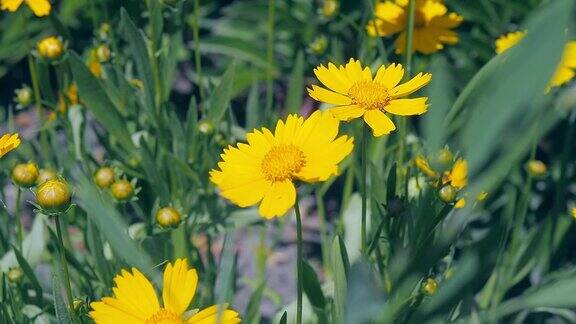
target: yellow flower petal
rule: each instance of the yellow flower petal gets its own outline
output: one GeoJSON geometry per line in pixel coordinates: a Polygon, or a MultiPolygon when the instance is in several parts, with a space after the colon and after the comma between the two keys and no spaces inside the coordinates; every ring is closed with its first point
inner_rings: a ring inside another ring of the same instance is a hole
{"type": "Polygon", "coordinates": [[[569,82],[569,81],[573,79],[575,75],[575,72],[571,69],[563,66],[559,66],[552,78],[550,82],[550,86],[553,87],[557,87],[569,82]]]}
{"type": "Polygon", "coordinates": [[[562,64],[563,65],[570,68],[576,68],[576,41],[570,41],[565,47],[563,55],[562,64]]]}
{"type": "Polygon", "coordinates": [[[371,110],[366,112],[364,115],[364,119],[371,128],[374,136],[378,137],[383,135],[388,134],[395,130],[396,128],[394,124],[391,119],[379,110],[371,110]]]}
{"type": "Polygon", "coordinates": [[[339,120],[343,121],[347,121],[360,117],[364,114],[365,110],[361,108],[357,105],[348,105],[346,106],[341,106],[329,109],[328,111],[336,118],[339,120]]]}
{"type": "Polygon", "coordinates": [[[1,137],[0,138],[0,158],[1,158],[9,152],[15,149],[19,146],[21,142],[18,134],[16,133],[14,134],[5,134],[1,137]]]}
{"type": "Polygon", "coordinates": [[[308,88],[308,92],[311,97],[318,101],[324,102],[336,105],[347,105],[351,104],[351,99],[346,96],[326,89],[312,84],[312,89],[308,88]]]}
{"type": "Polygon", "coordinates": [[[169,310],[177,314],[181,314],[185,312],[194,297],[196,291],[198,280],[198,276],[195,269],[189,269],[187,259],[177,259],[174,264],[170,263],[166,266],[163,277],[163,288],[162,295],[164,308],[169,310]]]}
{"type": "Polygon", "coordinates": [[[354,144],[353,143],[353,139],[346,136],[341,136],[335,140],[327,143],[313,151],[305,152],[307,157],[306,164],[297,175],[298,179],[308,182],[324,181],[331,177],[331,176],[338,175],[338,164],[352,152],[354,144]]]}
{"type": "Polygon", "coordinates": [[[449,179],[452,186],[460,189],[468,185],[468,170],[467,161],[462,159],[458,159],[454,164],[449,174],[449,179]]]}
{"type": "Polygon", "coordinates": [[[21,5],[23,1],[24,0],[0,0],[0,9],[5,10],[7,10],[11,12],[15,12],[21,5]]]}
{"type": "Polygon", "coordinates": [[[47,0],[26,0],[27,5],[31,8],[35,15],[39,17],[46,16],[50,13],[51,7],[50,2],[47,0]]]}
{"type": "Polygon", "coordinates": [[[296,190],[291,180],[288,179],[281,182],[274,182],[271,187],[264,197],[259,207],[259,214],[268,219],[283,215],[294,205],[296,197],[296,190]]]}
{"type": "Polygon", "coordinates": [[[224,310],[221,310],[220,318],[218,316],[218,310],[219,310],[217,305],[213,305],[201,311],[194,315],[189,319],[187,321],[188,324],[215,324],[219,323],[224,324],[233,324],[240,323],[241,321],[237,312],[233,310],[226,309],[226,305],[220,307],[224,308],[224,310]],[[217,322],[218,318],[221,322],[217,322]]]}
{"type": "Polygon", "coordinates": [[[352,84],[364,80],[372,80],[371,70],[367,67],[363,69],[359,60],[355,60],[351,57],[349,61],[345,66],[345,70],[348,77],[352,84]]]}
{"type": "Polygon", "coordinates": [[[461,198],[457,200],[454,206],[455,208],[460,209],[465,207],[466,206],[466,202],[465,198],[461,198]]]}
{"type": "Polygon", "coordinates": [[[89,314],[96,324],[114,324],[118,323],[131,324],[140,324],[145,322],[146,318],[140,317],[139,314],[134,314],[123,305],[113,298],[103,298],[103,301],[93,302],[90,305],[92,309],[89,314]]]}
{"type": "Polygon", "coordinates": [[[498,38],[495,43],[496,47],[496,53],[500,54],[501,53],[507,50],[518,43],[526,34],[526,32],[524,31],[516,31],[518,32],[509,33],[498,38]]]}
{"type": "Polygon", "coordinates": [[[395,98],[399,97],[406,96],[415,92],[428,84],[431,80],[432,75],[428,73],[424,74],[420,73],[414,77],[410,80],[392,89],[390,93],[391,97],[395,98]]]}
{"type": "Polygon", "coordinates": [[[404,74],[404,70],[401,64],[396,64],[392,63],[387,67],[382,65],[378,70],[374,79],[374,81],[380,83],[388,89],[393,89],[402,79],[404,74]]]}
{"type": "Polygon", "coordinates": [[[342,94],[346,94],[351,85],[352,85],[348,78],[345,74],[341,73],[338,69],[333,63],[329,63],[327,68],[321,65],[314,69],[314,73],[318,79],[323,84],[328,88],[332,90],[342,94]]]}
{"type": "Polygon", "coordinates": [[[427,111],[428,104],[426,104],[427,98],[425,97],[419,97],[421,98],[409,99],[397,99],[391,100],[389,104],[385,106],[385,110],[390,113],[397,115],[404,116],[420,115],[427,111]]]}

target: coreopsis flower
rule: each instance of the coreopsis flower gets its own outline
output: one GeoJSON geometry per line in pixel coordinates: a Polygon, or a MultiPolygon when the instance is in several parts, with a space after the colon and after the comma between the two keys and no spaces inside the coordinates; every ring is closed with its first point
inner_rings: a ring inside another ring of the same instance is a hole
{"type": "Polygon", "coordinates": [[[454,188],[461,189],[468,185],[468,168],[467,161],[463,159],[458,159],[453,165],[451,170],[447,172],[444,176],[443,183],[450,183],[454,188]]]}
{"type": "Polygon", "coordinates": [[[337,137],[340,122],[329,113],[316,111],[308,119],[295,115],[289,115],[285,121],[279,120],[273,133],[266,128],[256,129],[246,135],[247,143],[239,143],[236,147],[228,146],[221,155],[222,160],[218,164],[219,169],[210,170],[210,179],[220,190],[221,195],[240,207],[246,207],[260,203],[259,214],[268,219],[285,214],[295,203],[296,193],[294,181],[298,180],[310,183],[324,181],[338,173],[338,165],[353,150],[353,138],[346,136],[337,137]]]}
{"type": "MultiPolygon", "coordinates": [[[[545,91],[549,91],[553,87],[559,87],[571,81],[576,75],[576,41],[570,41],[565,45],[561,59],[554,74],[549,82],[548,87],[545,91]]],[[[504,52],[518,43],[526,34],[526,32],[520,31],[521,32],[510,33],[499,37],[496,41],[496,52],[499,54],[504,52]]]]}
{"type": "Polygon", "coordinates": [[[123,270],[114,279],[115,284],[113,297],[105,297],[100,300],[90,304],[92,310],[89,314],[96,324],[115,324],[119,323],[134,324],[187,323],[187,324],[216,323],[220,319],[221,324],[233,324],[241,322],[239,315],[236,311],[229,309],[224,305],[220,306],[214,305],[189,316],[187,310],[195,294],[198,283],[198,276],[196,270],[188,267],[187,259],[178,259],[173,263],[169,263],[164,270],[163,281],[162,301],[161,303],[152,284],[138,269],[132,267],[131,271],[123,270]]]}
{"type": "Polygon", "coordinates": [[[0,158],[1,158],[11,151],[15,149],[19,146],[21,142],[19,136],[20,135],[16,133],[12,134],[7,133],[9,134],[5,134],[0,137],[0,158]]]}
{"type": "Polygon", "coordinates": [[[321,65],[313,70],[318,79],[326,88],[314,85],[307,90],[311,97],[318,101],[327,103],[336,106],[328,110],[338,119],[346,121],[361,117],[371,128],[374,136],[381,136],[391,132],[397,128],[386,113],[403,116],[421,115],[428,110],[427,97],[421,97],[410,99],[400,99],[415,92],[429,83],[432,76],[428,73],[420,73],[405,83],[400,83],[404,75],[404,70],[401,64],[392,64],[388,66],[381,65],[373,78],[370,67],[363,68],[359,60],[351,59],[346,65],[337,67],[332,63],[328,63],[327,67],[321,65]]]}
{"type": "Polygon", "coordinates": [[[495,43],[496,49],[496,53],[498,54],[503,52],[507,50],[516,44],[526,35],[526,31],[518,31],[516,32],[512,32],[502,36],[497,39],[495,43]]]}
{"type": "Polygon", "coordinates": [[[49,36],[39,41],[37,46],[37,50],[40,56],[44,58],[51,59],[56,59],[60,57],[64,52],[64,45],[60,38],[53,36],[49,36]]]}
{"type": "Polygon", "coordinates": [[[0,0],[0,9],[9,11],[14,13],[21,6],[24,1],[37,17],[47,16],[50,12],[51,8],[50,2],[47,0],[0,0]]]}
{"type": "MultiPolygon", "coordinates": [[[[445,44],[451,45],[456,44],[459,40],[458,34],[452,30],[460,25],[463,20],[461,16],[453,12],[449,12],[443,1],[439,0],[416,0],[414,33],[413,36],[413,50],[425,54],[431,54],[443,49],[445,44]]],[[[368,22],[366,29],[370,36],[377,36],[388,37],[393,35],[399,33],[395,43],[396,53],[401,54],[405,52],[406,44],[406,30],[409,0],[397,0],[377,3],[374,10],[375,19],[368,22]]]]}

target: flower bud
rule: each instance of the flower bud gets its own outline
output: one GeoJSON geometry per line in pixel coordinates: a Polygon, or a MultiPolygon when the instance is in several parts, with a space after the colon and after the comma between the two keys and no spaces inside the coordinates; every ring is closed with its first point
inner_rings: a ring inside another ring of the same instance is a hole
{"type": "Polygon", "coordinates": [[[466,205],[466,200],[465,198],[461,198],[457,200],[454,206],[455,208],[460,209],[465,207],[466,205]]]}
{"type": "Polygon", "coordinates": [[[113,197],[119,201],[127,201],[131,199],[134,195],[135,190],[131,182],[127,181],[129,180],[122,179],[115,182],[111,185],[111,190],[113,197]]]}
{"type": "Polygon", "coordinates": [[[38,43],[37,48],[39,54],[43,57],[49,59],[56,59],[62,56],[64,49],[64,45],[60,39],[54,36],[50,36],[43,39],[38,43]]]}
{"type": "Polygon", "coordinates": [[[101,39],[107,39],[111,28],[109,24],[107,23],[102,23],[99,28],[98,33],[98,34],[101,39]]]}
{"type": "Polygon", "coordinates": [[[526,169],[529,175],[533,177],[543,177],[547,172],[547,166],[542,161],[538,160],[531,160],[526,163],[526,169]]]}
{"type": "Polygon", "coordinates": [[[421,292],[426,295],[429,296],[431,296],[435,294],[438,288],[438,284],[436,280],[432,278],[428,278],[422,285],[421,288],[421,292]]]}
{"type": "Polygon", "coordinates": [[[16,165],[13,169],[11,174],[13,182],[19,187],[28,188],[34,186],[39,175],[39,171],[37,165],[34,163],[30,162],[28,163],[24,163],[16,165]]]}
{"type": "Polygon", "coordinates": [[[98,187],[102,188],[102,189],[110,187],[115,180],[115,171],[110,167],[101,167],[95,172],[94,176],[94,180],[98,187]]]}
{"type": "Polygon", "coordinates": [[[103,63],[109,61],[111,57],[111,52],[108,46],[104,44],[102,44],[96,48],[96,55],[99,61],[103,63]]]}
{"type": "Polygon", "coordinates": [[[438,163],[442,165],[449,165],[453,162],[454,156],[452,152],[447,148],[444,148],[439,151],[437,158],[438,163]]]}
{"type": "Polygon", "coordinates": [[[339,7],[339,2],[336,0],[324,0],[322,9],[322,13],[324,17],[330,17],[334,15],[337,11],[339,7]]]}
{"type": "Polygon", "coordinates": [[[429,177],[434,178],[438,177],[438,175],[430,166],[426,158],[422,156],[418,156],[414,159],[414,163],[417,168],[423,173],[429,177]]]}
{"type": "Polygon", "coordinates": [[[24,274],[23,270],[19,267],[13,267],[9,269],[7,276],[8,280],[12,283],[19,283],[24,275],[24,274]]]}
{"type": "Polygon", "coordinates": [[[164,207],[166,208],[161,208],[156,214],[156,220],[159,225],[163,227],[176,227],[180,224],[181,220],[181,216],[179,212],[175,209],[171,207],[164,207]]]}
{"type": "Polygon", "coordinates": [[[476,200],[476,201],[480,202],[486,200],[488,196],[488,193],[486,191],[482,191],[477,195],[476,200]]]}
{"type": "Polygon", "coordinates": [[[321,35],[321,36],[316,37],[309,46],[309,51],[317,55],[320,55],[324,53],[328,45],[328,40],[325,36],[321,35]]]}
{"type": "Polygon", "coordinates": [[[438,192],[439,199],[446,203],[451,203],[455,200],[456,196],[456,192],[455,188],[450,185],[444,185],[438,192]]]}
{"type": "Polygon", "coordinates": [[[38,186],[36,193],[36,200],[38,205],[44,210],[49,213],[59,213],[65,211],[69,207],[71,199],[71,192],[67,184],[63,181],[59,179],[47,181],[38,186]]]}
{"type": "Polygon", "coordinates": [[[15,92],[16,96],[15,98],[15,102],[19,105],[23,107],[29,106],[32,102],[33,98],[33,94],[31,88],[27,86],[22,87],[24,88],[16,89],[15,92]]]}
{"type": "Polygon", "coordinates": [[[55,180],[58,178],[58,174],[52,169],[40,169],[39,172],[39,174],[36,181],[37,185],[39,185],[47,181],[51,180],[55,180]]]}
{"type": "Polygon", "coordinates": [[[82,306],[83,307],[85,305],[85,301],[81,299],[77,298],[76,297],[73,301],[73,308],[75,312],[79,312],[82,306]]]}
{"type": "Polygon", "coordinates": [[[576,207],[572,207],[570,211],[570,213],[572,217],[574,220],[575,222],[576,220],[576,207]]]}
{"type": "Polygon", "coordinates": [[[214,127],[211,122],[207,121],[202,121],[197,125],[199,132],[206,135],[212,133],[214,129],[214,127]]]}

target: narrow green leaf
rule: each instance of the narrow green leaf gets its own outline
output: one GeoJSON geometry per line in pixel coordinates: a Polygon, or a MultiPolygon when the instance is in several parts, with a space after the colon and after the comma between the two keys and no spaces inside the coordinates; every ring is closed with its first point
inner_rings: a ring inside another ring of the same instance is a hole
{"type": "Polygon", "coordinates": [[[279,323],[280,324],[287,324],[287,313],[285,310],[281,317],[279,323]]]}
{"type": "Polygon", "coordinates": [[[259,91],[257,83],[253,83],[252,87],[250,89],[247,100],[246,109],[246,130],[252,130],[260,125],[260,115],[262,108],[260,104],[259,91]]]}
{"type": "Polygon", "coordinates": [[[245,323],[252,324],[257,324],[261,322],[261,318],[260,309],[263,292],[266,286],[263,281],[253,292],[246,308],[246,314],[243,319],[245,323]]]}
{"type": "Polygon", "coordinates": [[[343,247],[342,239],[338,236],[336,236],[333,241],[331,251],[330,263],[334,281],[334,304],[332,308],[333,314],[333,320],[335,324],[340,324],[344,323],[347,291],[347,274],[346,266],[347,260],[344,260],[343,253],[346,253],[343,247]]]}
{"type": "Polygon", "coordinates": [[[62,283],[58,272],[54,272],[52,283],[53,287],[53,291],[54,303],[55,312],[58,323],[63,324],[71,324],[73,323],[67,306],[62,296],[62,283]]]}
{"type": "Polygon", "coordinates": [[[220,83],[214,90],[210,98],[210,102],[209,109],[207,113],[210,120],[216,125],[223,118],[227,108],[228,108],[231,98],[233,86],[235,69],[235,63],[232,63],[226,70],[220,81],[220,83]]]}
{"type": "Polygon", "coordinates": [[[303,283],[304,291],[318,318],[319,323],[327,323],[326,312],[325,313],[326,303],[326,299],[323,292],[319,281],[315,271],[305,260],[303,263],[303,283]]]}
{"type": "Polygon", "coordinates": [[[13,250],[17,260],[20,267],[23,271],[26,276],[31,282],[35,292],[37,301],[42,301],[42,289],[40,284],[33,270],[26,260],[15,246],[12,245],[13,250]]]}
{"type": "Polygon", "coordinates": [[[288,114],[294,114],[298,113],[302,105],[303,98],[304,84],[304,56],[302,51],[298,51],[292,72],[290,77],[287,92],[286,107],[288,114]]]}
{"type": "Polygon", "coordinates": [[[84,104],[92,113],[98,122],[113,136],[118,140],[123,147],[129,151],[133,151],[135,147],[132,141],[131,136],[121,116],[114,107],[103,88],[99,80],[94,77],[84,64],[80,57],[76,53],[72,52],[68,60],[78,87],[79,96],[81,97],[84,104]]]}

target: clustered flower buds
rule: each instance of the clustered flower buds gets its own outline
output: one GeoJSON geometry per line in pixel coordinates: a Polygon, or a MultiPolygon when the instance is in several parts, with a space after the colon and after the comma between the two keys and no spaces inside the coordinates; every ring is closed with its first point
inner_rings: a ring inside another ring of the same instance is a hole
{"type": "Polygon", "coordinates": [[[165,207],[158,210],[156,214],[156,220],[159,225],[166,228],[169,227],[176,227],[180,224],[181,220],[181,216],[178,210],[174,208],[170,207],[165,207]]]}
{"type": "Polygon", "coordinates": [[[114,183],[116,175],[114,169],[110,167],[101,167],[95,172],[94,176],[94,180],[97,186],[103,189],[108,188],[114,183]]]}
{"type": "Polygon", "coordinates": [[[36,193],[36,202],[45,212],[52,213],[59,213],[65,211],[70,206],[71,196],[71,192],[69,186],[63,180],[57,179],[47,181],[38,186],[36,193]]]}
{"type": "Polygon", "coordinates": [[[56,59],[62,56],[64,52],[64,45],[60,38],[54,36],[50,36],[43,39],[38,43],[37,48],[38,52],[40,56],[49,59],[56,59]]]}
{"type": "Polygon", "coordinates": [[[135,191],[134,187],[130,181],[124,179],[114,182],[111,186],[111,192],[113,196],[116,200],[121,201],[123,202],[128,201],[134,196],[135,192],[135,191]]]}
{"type": "Polygon", "coordinates": [[[20,187],[25,188],[29,188],[35,185],[38,177],[39,176],[39,172],[38,168],[36,164],[32,162],[17,164],[13,169],[11,173],[12,179],[15,184],[20,187]]]}

